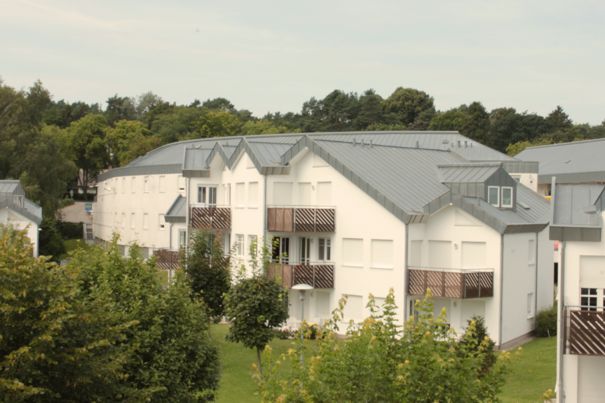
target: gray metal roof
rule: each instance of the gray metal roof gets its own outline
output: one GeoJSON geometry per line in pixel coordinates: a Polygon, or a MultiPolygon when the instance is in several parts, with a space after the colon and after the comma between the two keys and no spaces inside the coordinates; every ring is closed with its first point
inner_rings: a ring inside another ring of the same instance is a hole
{"type": "Polygon", "coordinates": [[[555,184],[552,194],[553,199],[552,220],[552,224],[550,233],[551,239],[566,241],[601,241],[602,218],[601,213],[604,207],[605,197],[602,196],[605,189],[605,185],[587,184],[555,184]]]}
{"type": "Polygon", "coordinates": [[[497,171],[502,165],[498,163],[474,163],[470,164],[466,163],[467,164],[461,164],[439,165],[438,168],[441,182],[446,183],[483,183],[497,171]]]}
{"type": "MultiPolygon", "coordinates": [[[[261,174],[281,174],[289,172],[289,161],[306,148],[317,154],[397,217],[405,222],[416,222],[423,219],[428,204],[451,192],[450,188],[444,184],[449,181],[466,182],[482,181],[495,173],[505,163],[520,169],[536,165],[523,163],[454,132],[352,132],[268,135],[193,140],[167,145],[154,150],[125,167],[112,170],[101,175],[100,180],[118,175],[138,174],[146,170],[158,169],[175,170],[174,164],[180,161],[183,175],[188,176],[206,176],[209,162],[218,154],[223,158],[227,167],[232,167],[243,152],[247,153],[261,174]]],[[[496,209],[487,204],[482,215],[498,216],[498,230],[506,231],[509,225],[528,225],[532,219],[531,214],[512,211],[501,214],[491,211],[496,209]]],[[[541,210],[539,205],[547,203],[536,195],[529,203],[529,209],[541,210]]],[[[543,219],[536,213],[535,220],[543,219]]]]}
{"type": "Polygon", "coordinates": [[[179,195],[165,214],[165,221],[170,222],[185,222],[186,216],[186,199],[182,196],[179,195]]]}
{"type": "Polygon", "coordinates": [[[598,139],[594,140],[589,140],[532,147],[527,148],[517,155],[515,158],[526,161],[539,161],[539,183],[550,183],[553,177],[556,177],[557,183],[582,183],[601,182],[605,181],[605,158],[601,157],[605,154],[605,139],[598,139]]]}
{"type": "Polygon", "coordinates": [[[38,205],[25,197],[25,191],[18,180],[0,180],[0,208],[8,208],[29,219],[39,225],[42,220],[42,208],[38,205]]]}

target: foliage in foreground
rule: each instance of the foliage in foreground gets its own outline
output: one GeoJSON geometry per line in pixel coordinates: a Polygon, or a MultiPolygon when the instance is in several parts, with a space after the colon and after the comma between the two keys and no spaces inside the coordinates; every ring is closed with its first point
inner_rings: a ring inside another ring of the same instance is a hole
{"type": "Polygon", "coordinates": [[[228,292],[230,285],[230,261],[229,257],[225,257],[223,250],[217,237],[208,232],[200,231],[195,233],[192,238],[187,261],[186,273],[190,283],[193,295],[203,300],[207,307],[209,315],[216,321],[220,319],[224,313],[224,295],[228,292]]]}
{"type": "Polygon", "coordinates": [[[536,316],[536,326],[534,330],[536,336],[541,337],[549,337],[556,336],[557,332],[557,309],[556,305],[551,306],[553,307],[540,311],[536,316]]]}
{"type": "Polygon", "coordinates": [[[279,284],[265,275],[269,263],[267,246],[262,246],[259,251],[255,241],[250,248],[250,265],[252,269],[252,277],[245,277],[242,273],[225,297],[225,316],[231,322],[227,339],[234,342],[241,342],[245,347],[256,349],[258,362],[258,370],[262,372],[261,354],[265,347],[275,335],[274,328],[283,324],[288,319],[288,292],[279,284]]]}
{"type": "Polygon", "coordinates": [[[343,320],[343,299],[323,337],[318,340],[317,352],[303,362],[299,361],[303,344],[298,344],[287,353],[276,359],[271,356],[270,349],[265,354],[266,364],[263,376],[257,376],[262,401],[299,402],[359,401],[370,402],[474,402],[497,401],[497,396],[504,382],[507,354],[502,352],[493,362],[489,356],[494,354],[489,337],[480,338],[476,322],[472,320],[460,339],[446,323],[445,312],[434,318],[432,304],[428,298],[417,303],[418,316],[405,323],[405,332],[396,323],[396,308],[391,290],[382,308],[377,307],[372,298],[368,306],[372,313],[360,326],[349,325],[345,341],[336,338],[337,324],[343,320]]]}
{"type": "Polygon", "coordinates": [[[0,395],[7,401],[151,401],[174,402],[211,400],[218,383],[218,362],[216,348],[210,343],[207,318],[203,306],[191,300],[189,285],[178,277],[173,287],[162,288],[154,267],[144,262],[134,249],[130,258],[122,258],[115,243],[107,249],[89,248],[75,252],[67,266],[58,266],[44,257],[34,258],[24,234],[8,229],[0,237],[0,374],[0,395]]]}

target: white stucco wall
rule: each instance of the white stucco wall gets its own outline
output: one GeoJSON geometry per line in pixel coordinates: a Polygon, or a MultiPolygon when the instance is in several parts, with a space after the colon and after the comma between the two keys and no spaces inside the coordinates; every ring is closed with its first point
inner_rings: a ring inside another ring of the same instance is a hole
{"type": "Polygon", "coordinates": [[[422,242],[420,258],[410,255],[409,267],[417,266],[429,268],[442,266],[453,269],[492,269],[494,273],[494,296],[489,298],[469,299],[435,299],[435,314],[439,313],[440,309],[445,307],[451,326],[458,332],[462,332],[468,321],[474,314],[483,316],[491,338],[498,344],[499,312],[500,234],[462,210],[453,206],[449,206],[430,217],[425,223],[410,225],[409,236],[411,242],[418,241],[422,242]],[[463,256],[463,243],[484,243],[484,255],[473,260],[463,256]],[[441,244],[438,257],[435,251],[431,252],[431,247],[437,242],[449,242],[449,244],[441,244]]]}
{"type": "Polygon", "coordinates": [[[25,230],[27,236],[31,241],[34,256],[38,256],[39,251],[38,246],[39,228],[37,224],[25,217],[9,208],[0,209],[0,224],[6,226],[10,226],[18,230],[25,230]]]}
{"type": "MultiPolygon", "coordinates": [[[[581,286],[605,290],[605,266],[591,264],[590,259],[594,262],[601,259],[605,260],[605,229],[601,235],[601,242],[565,242],[563,269],[565,278],[564,295],[563,301],[565,306],[576,307],[580,306],[580,290],[581,286]]],[[[605,371],[605,357],[593,357],[564,354],[563,359],[564,368],[563,373],[566,402],[572,402],[591,403],[602,402],[605,395],[605,384],[602,380],[602,375],[605,371]]],[[[603,212],[601,217],[605,219],[605,215],[603,212]]]]}

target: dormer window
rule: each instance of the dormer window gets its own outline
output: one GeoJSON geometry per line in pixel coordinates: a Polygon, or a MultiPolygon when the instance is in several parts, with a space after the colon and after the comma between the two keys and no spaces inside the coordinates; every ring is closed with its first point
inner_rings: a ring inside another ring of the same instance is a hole
{"type": "Polygon", "coordinates": [[[500,187],[496,186],[489,186],[488,189],[488,203],[496,207],[500,207],[500,187]]]}
{"type": "Polygon", "coordinates": [[[512,208],[513,206],[513,188],[511,187],[502,187],[501,190],[501,207],[506,208],[512,208]]]}

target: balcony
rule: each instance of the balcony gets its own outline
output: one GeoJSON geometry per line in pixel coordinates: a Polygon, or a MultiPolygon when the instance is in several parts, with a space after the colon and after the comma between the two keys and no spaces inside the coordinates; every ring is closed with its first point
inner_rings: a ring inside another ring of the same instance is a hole
{"type": "Polygon", "coordinates": [[[597,311],[584,310],[578,307],[567,307],[565,310],[565,332],[564,337],[566,349],[566,353],[576,355],[599,356],[605,356],[605,312],[601,310],[597,311]]]}
{"type": "Polygon", "coordinates": [[[271,263],[268,268],[267,276],[281,283],[284,288],[289,289],[298,284],[307,284],[319,289],[329,289],[334,288],[334,265],[330,263],[317,263],[291,264],[271,263]]]}
{"type": "Polygon", "coordinates": [[[481,298],[493,296],[493,269],[461,269],[439,268],[426,268],[410,267],[408,273],[409,278],[408,287],[408,293],[411,295],[424,295],[429,287],[433,297],[454,298],[481,298]]]}
{"type": "Polygon", "coordinates": [[[159,269],[168,270],[177,270],[180,266],[180,253],[177,251],[173,251],[165,249],[155,250],[153,254],[156,260],[156,265],[159,269]]]}
{"type": "Polygon", "coordinates": [[[192,228],[196,229],[213,230],[225,231],[231,228],[231,207],[207,206],[193,206],[191,210],[190,220],[192,228]]]}
{"type": "Polygon", "coordinates": [[[314,207],[268,207],[267,216],[267,230],[271,232],[301,232],[330,233],[335,232],[335,209],[322,207],[318,208],[314,207]]]}

